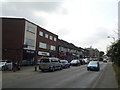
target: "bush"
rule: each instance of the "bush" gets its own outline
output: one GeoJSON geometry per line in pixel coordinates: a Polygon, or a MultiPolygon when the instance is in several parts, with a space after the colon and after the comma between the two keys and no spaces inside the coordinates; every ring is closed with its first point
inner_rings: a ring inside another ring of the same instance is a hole
{"type": "Polygon", "coordinates": [[[120,67],[118,65],[114,64],[113,63],[113,67],[115,71],[116,79],[118,83],[119,90],[120,90],[120,67]]]}

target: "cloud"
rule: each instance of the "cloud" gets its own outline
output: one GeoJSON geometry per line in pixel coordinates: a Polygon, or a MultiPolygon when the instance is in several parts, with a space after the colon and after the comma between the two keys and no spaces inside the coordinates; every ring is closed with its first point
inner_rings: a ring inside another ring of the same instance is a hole
{"type": "Polygon", "coordinates": [[[46,22],[45,19],[46,18],[40,17],[35,17],[34,14],[35,11],[43,11],[49,13],[51,13],[55,11],[56,9],[57,11],[57,9],[61,3],[62,2],[3,2],[2,5],[2,16],[6,16],[17,17],[22,17],[27,19],[33,22],[41,25],[44,26],[46,22]]]}
{"type": "MultiPolygon", "coordinates": [[[[116,11],[116,7],[113,6],[113,4],[108,4],[112,2],[116,5],[116,3],[114,3],[113,0],[89,0],[68,0],[56,1],[50,2],[50,0],[44,1],[38,1],[36,0],[32,2],[28,2],[28,0],[24,0],[27,2],[25,2],[22,0],[19,2],[9,2],[8,0],[4,0],[7,2],[3,2],[2,5],[2,11],[3,16],[22,17],[23,17],[36,24],[60,36],[59,37],[59,38],[67,41],[81,47],[88,47],[92,45],[92,46],[102,48],[108,43],[104,44],[102,44],[106,42],[106,37],[109,35],[114,35],[112,34],[111,34],[113,29],[115,28],[114,23],[116,23],[115,18],[116,20],[117,15],[116,11]],[[100,7],[103,6],[103,3],[105,7],[100,7]],[[98,5],[99,3],[99,7],[97,7],[98,5]],[[108,8],[109,6],[110,8],[110,9],[108,8]]],[[[11,0],[13,1],[15,0],[11,0]]]]}

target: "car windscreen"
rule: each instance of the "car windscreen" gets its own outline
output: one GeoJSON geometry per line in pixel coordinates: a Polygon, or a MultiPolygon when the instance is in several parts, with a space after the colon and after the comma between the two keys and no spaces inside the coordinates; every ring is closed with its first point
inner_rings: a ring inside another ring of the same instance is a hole
{"type": "Polygon", "coordinates": [[[78,61],[76,60],[72,60],[71,63],[76,63],[78,61]]]}
{"type": "Polygon", "coordinates": [[[59,60],[57,59],[51,59],[51,62],[59,62],[59,60]]]}
{"type": "Polygon", "coordinates": [[[93,61],[92,61],[87,65],[97,65],[97,62],[93,61]]]}
{"type": "Polygon", "coordinates": [[[48,63],[49,61],[49,59],[42,59],[41,58],[40,63],[48,63]]]}
{"type": "Polygon", "coordinates": [[[64,60],[60,60],[61,63],[68,63],[68,62],[64,60]]]}

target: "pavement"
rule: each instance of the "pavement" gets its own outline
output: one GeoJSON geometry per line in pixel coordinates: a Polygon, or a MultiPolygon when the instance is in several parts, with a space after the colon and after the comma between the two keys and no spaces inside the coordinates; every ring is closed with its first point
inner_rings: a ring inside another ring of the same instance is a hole
{"type": "MultiPolygon", "coordinates": [[[[1,72],[6,73],[17,73],[26,72],[35,71],[35,66],[21,66],[20,70],[14,71],[16,72],[8,70],[4,71],[1,72]]],[[[38,71],[38,67],[37,65],[37,69],[38,71]]]]}

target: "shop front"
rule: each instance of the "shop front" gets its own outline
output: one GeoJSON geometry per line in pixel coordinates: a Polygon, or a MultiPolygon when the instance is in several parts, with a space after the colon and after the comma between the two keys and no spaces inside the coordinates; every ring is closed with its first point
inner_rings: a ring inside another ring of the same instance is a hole
{"type": "Polygon", "coordinates": [[[33,65],[34,65],[35,61],[35,59],[36,51],[32,50],[24,50],[23,53],[23,58],[22,65],[28,66],[33,65]]]}

